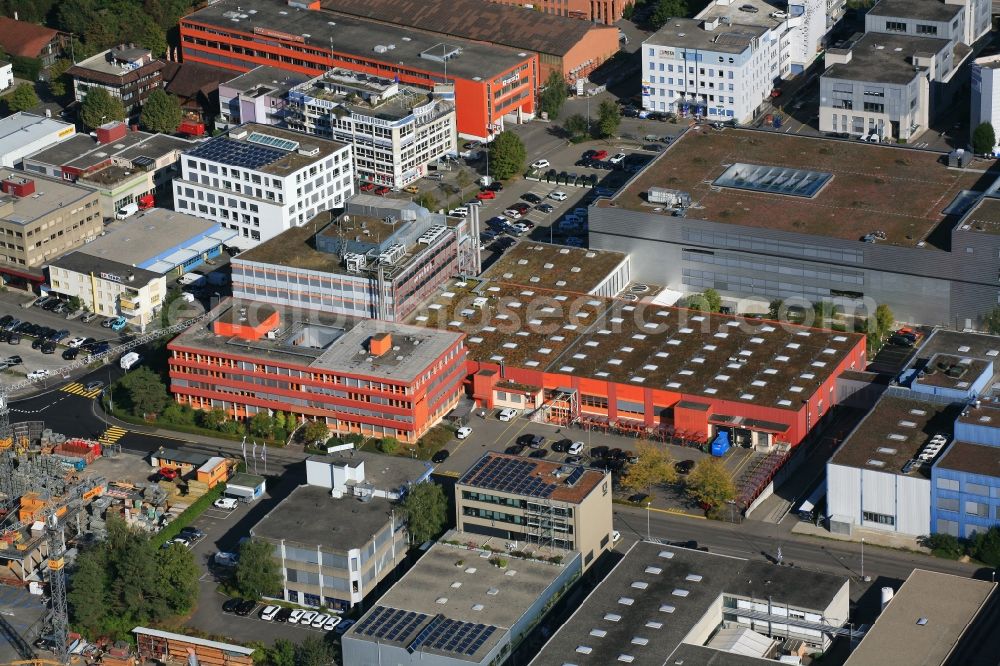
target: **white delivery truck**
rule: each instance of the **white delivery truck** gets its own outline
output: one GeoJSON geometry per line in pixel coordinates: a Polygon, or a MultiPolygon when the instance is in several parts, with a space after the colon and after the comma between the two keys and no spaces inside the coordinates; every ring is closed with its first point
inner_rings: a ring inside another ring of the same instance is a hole
{"type": "Polygon", "coordinates": [[[124,370],[129,370],[140,362],[141,356],[135,352],[130,352],[121,357],[120,362],[120,367],[124,370]]]}
{"type": "Polygon", "coordinates": [[[127,204],[118,210],[115,216],[117,220],[123,220],[128,218],[137,213],[139,209],[137,203],[131,203],[127,204]]]}

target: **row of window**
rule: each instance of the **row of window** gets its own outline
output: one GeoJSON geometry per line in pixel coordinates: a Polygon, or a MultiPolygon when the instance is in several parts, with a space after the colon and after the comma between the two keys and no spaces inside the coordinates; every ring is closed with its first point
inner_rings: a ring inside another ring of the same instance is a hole
{"type": "MultiPolygon", "coordinates": [[[[990,486],[966,481],[961,489],[965,493],[995,498],[1000,497],[1000,486],[990,486]]],[[[941,490],[960,491],[960,483],[958,479],[954,479],[939,477],[936,481],[936,487],[941,490]]]]}

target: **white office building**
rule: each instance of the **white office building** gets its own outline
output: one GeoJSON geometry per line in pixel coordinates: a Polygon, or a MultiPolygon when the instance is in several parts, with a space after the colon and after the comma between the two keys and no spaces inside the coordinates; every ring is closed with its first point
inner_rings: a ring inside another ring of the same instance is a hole
{"type": "MultiPolygon", "coordinates": [[[[971,70],[971,105],[970,132],[982,123],[987,122],[991,123],[995,131],[1000,130],[1000,54],[976,59],[973,63],[971,70]]],[[[1000,140],[994,147],[994,153],[1000,148],[1000,140]]]]}
{"type": "Polygon", "coordinates": [[[173,181],[175,209],[212,220],[240,234],[231,244],[245,249],[269,239],[290,228],[301,226],[323,211],[342,208],[347,197],[353,193],[351,145],[268,126],[251,123],[236,127],[184,154],[181,160],[181,177],[173,181]]]}
{"type": "Polygon", "coordinates": [[[288,94],[286,122],[291,129],[352,144],[354,148],[354,166],[359,178],[377,184],[400,188],[426,175],[427,165],[456,150],[456,135],[454,93],[451,87],[440,87],[431,92],[401,85],[396,81],[340,69],[335,69],[293,88],[288,94]]]}
{"type": "Polygon", "coordinates": [[[710,120],[750,121],[781,80],[801,73],[816,57],[822,48],[827,29],[825,0],[803,0],[789,4],[786,11],[779,11],[761,0],[750,0],[738,5],[727,0],[716,0],[693,19],[672,19],[660,30],[644,42],[642,54],[643,86],[643,107],[648,110],[706,117],[710,120]]]}

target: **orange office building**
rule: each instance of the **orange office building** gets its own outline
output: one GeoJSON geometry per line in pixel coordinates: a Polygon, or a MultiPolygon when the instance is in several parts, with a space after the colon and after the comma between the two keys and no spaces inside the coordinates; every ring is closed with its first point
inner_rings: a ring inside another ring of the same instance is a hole
{"type": "Polygon", "coordinates": [[[202,410],[223,409],[230,417],[248,418],[259,412],[283,411],[292,415],[298,424],[305,420],[322,420],[334,433],[357,433],[376,438],[393,437],[404,443],[414,443],[447,414],[458,402],[466,374],[466,354],[463,334],[371,320],[339,317],[323,313],[230,299],[217,306],[207,317],[168,343],[171,391],[177,401],[202,410]]]}
{"type": "Polygon", "coordinates": [[[539,84],[539,56],[532,52],[470,40],[442,36],[398,26],[308,9],[274,0],[239,1],[221,0],[180,19],[181,50],[184,62],[197,62],[246,72],[262,64],[314,77],[336,67],[386,78],[427,89],[444,84],[454,85],[457,131],[462,137],[486,141],[507,124],[535,116],[535,92],[539,84]]]}
{"type": "Polygon", "coordinates": [[[535,8],[544,13],[596,22],[610,25],[621,19],[624,8],[634,3],[628,0],[565,0],[485,0],[500,4],[531,8],[535,8]]]}

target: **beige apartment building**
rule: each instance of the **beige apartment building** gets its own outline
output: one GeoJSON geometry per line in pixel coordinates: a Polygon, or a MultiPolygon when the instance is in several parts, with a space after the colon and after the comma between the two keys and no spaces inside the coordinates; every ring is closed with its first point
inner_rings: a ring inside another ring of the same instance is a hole
{"type": "Polygon", "coordinates": [[[611,477],[608,473],[580,466],[493,452],[488,452],[457,480],[455,495],[458,530],[465,532],[496,537],[511,543],[509,550],[520,549],[514,542],[556,547],[581,552],[584,569],[588,568],[601,553],[613,545],[611,477]]]}
{"type": "Polygon", "coordinates": [[[10,279],[40,283],[45,281],[40,266],[96,237],[101,231],[103,226],[97,194],[91,190],[56,180],[7,169],[0,169],[0,272],[10,279]]]}

